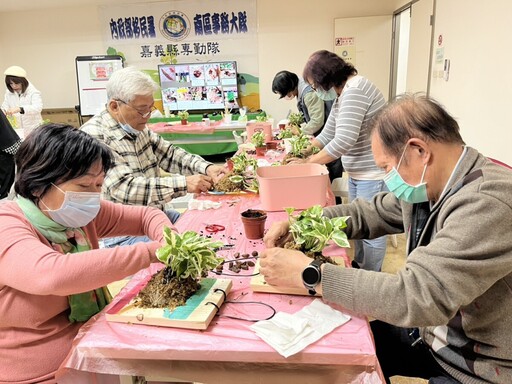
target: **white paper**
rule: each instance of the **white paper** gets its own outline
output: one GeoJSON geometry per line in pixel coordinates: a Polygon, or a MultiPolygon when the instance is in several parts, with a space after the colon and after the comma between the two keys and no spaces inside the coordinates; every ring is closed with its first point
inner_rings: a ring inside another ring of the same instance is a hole
{"type": "Polygon", "coordinates": [[[315,299],[312,303],[294,314],[279,312],[271,319],[257,322],[250,327],[256,334],[271,346],[284,357],[288,357],[297,353],[343,324],[350,320],[350,316],[336,310],[325,304],[319,299],[315,299]]]}

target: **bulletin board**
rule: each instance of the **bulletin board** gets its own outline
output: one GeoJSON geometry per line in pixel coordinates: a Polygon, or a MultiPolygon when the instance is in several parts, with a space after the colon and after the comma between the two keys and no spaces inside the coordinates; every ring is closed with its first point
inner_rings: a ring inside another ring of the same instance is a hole
{"type": "Polygon", "coordinates": [[[75,61],[76,65],[77,82],[79,97],[79,116],[91,116],[101,111],[105,106],[107,99],[106,84],[113,72],[123,67],[123,60],[121,56],[115,55],[108,55],[104,56],[77,56],[75,61]]]}

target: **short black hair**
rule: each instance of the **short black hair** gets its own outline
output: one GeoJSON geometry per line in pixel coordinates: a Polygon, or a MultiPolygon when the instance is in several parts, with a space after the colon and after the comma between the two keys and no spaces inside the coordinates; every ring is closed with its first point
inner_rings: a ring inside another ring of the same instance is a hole
{"type": "Polygon", "coordinates": [[[14,76],[10,75],[6,75],[5,79],[5,83],[8,90],[12,93],[14,93],[14,91],[12,87],[11,86],[11,82],[17,84],[21,84],[22,86],[22,92],[20,93],[25,93],[25,92],[28,87],[29,83],[27,79],[23,77],[14,76]]]}
{"type": "Polygon", "coordinates": [[[95,162],[100,161],[105,174],[113,165],[113,155],[108,147],[88,134],[72,126],[64,124],[49,123],[40,126],[33,131],[24,139],[15,157],[17,168],[16,172],[15,191],[18,195],[26,198],[36,203],[40,196],[44,195],[51,185],[74,179],[85,175],[95,162]]]}
{"type": "Polygon", "coordinates": [[[280,95],[280,98],[283,98],[298,87],[299,80],[298,76],[294,73],[284,70],[277,73],[274,78],[272,84],[272,89],[273,93],[276,93],[280,95]]]}

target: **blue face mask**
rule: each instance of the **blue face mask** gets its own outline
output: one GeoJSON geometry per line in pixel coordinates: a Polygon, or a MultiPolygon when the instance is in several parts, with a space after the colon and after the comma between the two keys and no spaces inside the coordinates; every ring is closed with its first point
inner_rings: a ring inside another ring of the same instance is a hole
{"type": "MultiPolygon", "coordinates": [[[[97,215],[100,209],[100,193],[88,192],[75,192],[65,191],[54,185],[58,190],[65,194],[64,200],[60,208],[53,210],[48,209],[46,210],[52,220],[61,225],[68,228],[78,228],[83,227],[90,223],[97,215]]],[[[44,202],[40,201],[45,205],[44,202]]]]}
{"type": "Polygon", "coordinates": [[[324,101],[328,101],[335,100],[338,96],[334,88],[331,88],[327,91],[326,91],[322,89],[316,89],[316,94],[320,99],[324,101]]]}
{"type": "Polygon", "coordinates": [[[407,147],[406,147],[403,152],[397,167],[393,167],[393,169],[384,176],[384,181],[388,189],[399,199],[411,204],[425,202],[429,200],[428,198],[426,186],[427,183],[423,181],[427,166],[426,163],[423,171],[420,183],[417,186],[413,186],[405,182],[398,172],[398,168],[399,168],[407,147]]]}
{"type": "Polygon", "coordinates": [[[119,122],[120,125],[123,130],[129,134],[136,136],[140,134],[141,132],[137,130],[132,127],[131,126],[131,125],[127,123],[123,123],[119,122]]]}
{"type": "Polygon", "coordinates": [[[119,111],[121,115],[121,116],[125,122],[123,123],[122,124],[119,120],[119,124],[123,130],[129,134],[134,136],[138,136],[141,132],[133,128],[130,124],[126,123],[126,120],[120,110],[119,111]]]}

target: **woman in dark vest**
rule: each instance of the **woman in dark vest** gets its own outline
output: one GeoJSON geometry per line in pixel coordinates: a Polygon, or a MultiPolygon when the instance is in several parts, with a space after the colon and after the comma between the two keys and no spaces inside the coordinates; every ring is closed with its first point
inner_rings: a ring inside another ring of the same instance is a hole
{"type": "Polygon", "coordinates": [[[6,198],[14,181],[15,171],[15,166],[14,157],[20,145],[21,141],[19,137],[12,127],[2,110],[0,110],[0,199],[6,198]]]}

